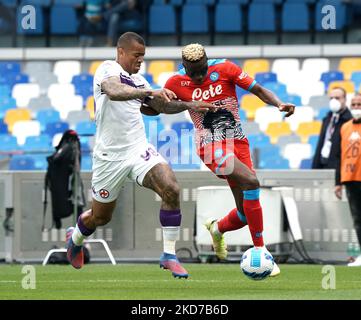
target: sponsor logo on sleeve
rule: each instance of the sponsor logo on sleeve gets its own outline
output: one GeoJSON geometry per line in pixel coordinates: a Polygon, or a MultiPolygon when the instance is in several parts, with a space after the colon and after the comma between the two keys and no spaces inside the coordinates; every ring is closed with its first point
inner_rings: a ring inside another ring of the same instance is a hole
{"type": "Polygon", "coordinates": [[[246,72],[242,71],[242,72],[239,76],[239,78],[240,80],[245,79],[248,75],[246,72]]]}

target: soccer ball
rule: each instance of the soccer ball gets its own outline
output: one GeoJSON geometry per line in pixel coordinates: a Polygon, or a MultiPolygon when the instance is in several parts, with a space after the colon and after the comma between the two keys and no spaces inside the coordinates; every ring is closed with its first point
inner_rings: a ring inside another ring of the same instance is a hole
{"type": "Polygon", "coordinates": [[[240,263],[240,267],[244,274],[248,277],[253,280],[262,280],[269,276],[273,270],[274,262],[273,256],[264,248],[258,248],[254,247],[249,249],[242,255],[240,263]]]}

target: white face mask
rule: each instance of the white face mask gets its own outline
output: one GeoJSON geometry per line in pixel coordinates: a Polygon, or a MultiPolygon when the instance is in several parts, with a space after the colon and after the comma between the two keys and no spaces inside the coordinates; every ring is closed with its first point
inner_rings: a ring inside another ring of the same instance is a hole
{"type": "Polygon", "coordinates": [[[330,110],[334,113],[335,113],[339,112],[341,108],[341,104],[340,101],[334,98],[330,100],[329,104],[330,110]]]}
{"type": "Polygon", "coordinates": [[[350,110],[352,115],[355,120],[357,120],[361,119],[361,109],[352,109],[350,110]]]}

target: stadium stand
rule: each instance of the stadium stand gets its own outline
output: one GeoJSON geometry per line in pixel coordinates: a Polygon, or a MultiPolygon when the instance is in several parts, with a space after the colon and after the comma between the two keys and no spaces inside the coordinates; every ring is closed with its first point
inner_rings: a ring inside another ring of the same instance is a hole
{"type": "MultiPolygon", "coordinates": [[[[266,105],[255,96],[242,89],[236,88],[240,104],[239,113],[243,129],[248,135],[252,150],[261,150],[275,145],[279,151],[258,163],[260,167],[268,168],[273,161],[275,166],[281,168],[300,166],[303,162],[287,159],[281,156],[288,145],[298,143],[311,146],[311,156],[314,151],[322,119],[329,112],[327,92],[336,85],[345,88],[349,95],[361,91],[361,59],[355,51],[355,56],[333,53],[334,47],[322,47],[317,54],[302,53],[290,55],[266,52],[273,47],[262,47],[258,53],[237,54],[236,50],[229,56],[260,84],[273,91],[283,100],[293,103],[297,106],[295,114],[290,118],[284,119],[277,109],[266,105]]],[[[81,131],[82,151],[90,155],[94,141],[94,129],[95,107],[92,95],[93,75],[104,57],[82,48],[74,48],[74,54],[66,55],[63,59],[60,52],[56,58],[30,56],[22,61],[23,54],[17,58],[0,57],[0,132],[7,137],[15,137],[16,144],[7,139],[10,149],[22,150],[29,154],[49,152],[45,145],[54,144],[61,133],[68,128],[81,131]]],[[[175,45],[197,40],[204,44],[251,44],[264,45],[269,43],[292,44],[296,43],[315,44],[327,43],[330,37],[322,28],[322,22],[317,10],[326,4],[324,0],[304,1],[298,0],[276,1],[248,0],[188,1],[173,0],[169,1],[150,1],[143,11],[147,25],[144,35],[148,44],[175,45]],[[268,15],[259,14],[266,11],[268,15]]],[[[74,34],[82,12],[78,6],[82,4],[81,0],[0,1],[17,15],[15,38],[11,42],[0,41],[0,46],[12,43],[13,48],[24,45],[20,39],[34,40],[34,46],[38,45],[37,38],[46,46],[62,46],[64,36],[74,34]],[[15,4],[26,3],[36,6],[37,30],[20,30],[21,13],[15,4]],[[68,24],[60,24],[65,16],[68,24]]],[[[170,58],[166,54],[147,56],[140,71],[153,87],[161,87],[165,82],[179,67],[179,54],[170,58]]],[[[174,130],[177,134],[183,127],[189,131],[192,127],[188,113],[182,113],[178,115],[150,117],[143,116],[148,137],[153,143],[164,144],[165,130],[174,130]]],[[[351,38],[351,31],[355,32],[354,21],[346,14],[352,7],[352,3],[335,1],[334,5],[340,13],[336,22],[337,28],[331,32],[336,42],[347,43],[351,38]]],[[[194,154],[194,146],[190,145],[181,150],[187,156],[194,154]]],[[[35,163],[37,168],[42,167],[40,155],[35,163]]],[[[84,166],[90,168],[91,160],[87,159],[84,166]]],[[[105,42],[99,41],[95,45],[103,46],[105,42]]]]}
{"type": "MultiPolygon", "coordinates": [[[[188,41],[192,32],[194,39],[202,39],[204,43],[223,45],[230,44],[235,41],[240,44],[257,44],[261,42],[264,44],[333,43],[358,42],[360,36],[357,25],[358,13],[358,5],[353,1],[309,0],[209,0],[184,1],[180,0],[138,1],[138,10],[142,13],[144,22],[143,33],[150,45],[180,45],[188,41]],[[324,16],[321,9],[328,4],[332,4],[337,12],[335,25],[330,31],[323,26],[322,20],[324,16]],[[267,11],[267,15],[262,14],[267,11]]],[[[15,43],[20,46],[24,44],[31,46],[41,45],[57,47],[69,44],[69,38],[73,39],[71,43],[75,46],[78,40],[78,26],[84,13],[84,0],[8,1],[1,1],[17,18],[11,27],[15,28],[15,33],[9,33],[8,41],[4,41],[0,46],[6,46],[6,43],[15,43]],[[34,6],[36,14],[37,28],[23,28],[21,24],[23,15],[19,9],[26,4],[30,4],[34,6]],[[66,19],[67,23],[62,23],[66,19]]],[[[101,40],[93,42],[95,46],[106,46],[106,34],[95,35],[101,40]]]]}

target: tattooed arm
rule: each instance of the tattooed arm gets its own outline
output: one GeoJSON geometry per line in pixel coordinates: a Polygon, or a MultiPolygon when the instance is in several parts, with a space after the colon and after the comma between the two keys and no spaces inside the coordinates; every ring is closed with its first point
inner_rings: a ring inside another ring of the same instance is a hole
{"type": "Polygon", "coordinates": [[[186,110],[192,110],[198,112],[214,111],[218,108],[212,105],[212,104],[200,101],[196,101],[188,102],[177,100],[165,101],[156,97],[154,98],[146,98],[141,110],[143,114],[145,110],[150,108],[154,110],[157,114],[162,113],[169,114],[173,114],[182,112],[186,110]]]}
{"type": "Polygon", "coordinates": [[[174,98],[176,98],[175,94],[172,91],[168,90],[167,91],[163,90],[139,89],[135,88],[120,82],[118,77],[113,76],[106,79],[101,83],[101,87],[102,91],[106,93],[110,100],[117,101],[124,101],[136,99],[140,99],[142,100],[148,97],[155,97],[162,101],[169,101],[174,98]]]}

